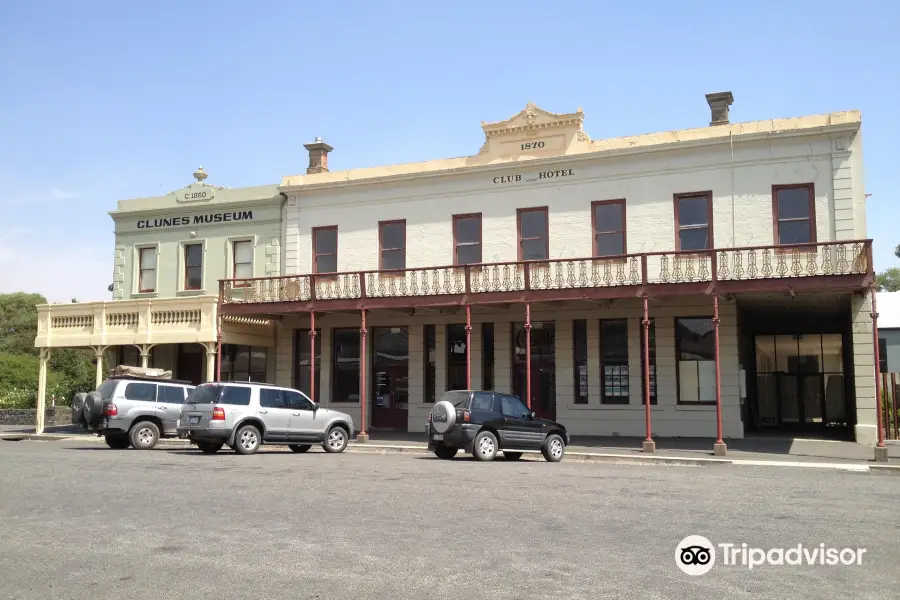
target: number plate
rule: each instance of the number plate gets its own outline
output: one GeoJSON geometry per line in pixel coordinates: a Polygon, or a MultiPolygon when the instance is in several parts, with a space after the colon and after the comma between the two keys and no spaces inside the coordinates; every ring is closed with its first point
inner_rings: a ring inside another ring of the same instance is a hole
{"type": "Polygon", "coordinates": [[[198,424],[200,420],[200,417],[198,416],[190,416],[189,419],[189,424],[198,424]]]}
{"type": "Polygon", "coordinates": [[[445,435],[436,433],[431,437],[435,440],[439,441],[444,439],[444,436],[445,435]]]}

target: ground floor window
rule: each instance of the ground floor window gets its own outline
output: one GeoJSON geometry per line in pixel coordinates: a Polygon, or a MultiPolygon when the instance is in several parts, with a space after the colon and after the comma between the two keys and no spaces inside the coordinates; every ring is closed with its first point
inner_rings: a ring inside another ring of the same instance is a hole
{"type": "Polygon", "coordinates": [[[258,346],[223,344],[221,362],[221,381],[241,381],[266,382],[266,377],[267,348],[263,346],[258,346]]]}
{"type": "Polygon", "coordinates": [[[716,398],[715,363],[715,336],[712,318],[703,317],[699,318],[675,318],[676,351],[677,397],[678,403],[687,404],[715,403],[716,398]]]}
{"type": "Polygon", "coordinates": [[[467,377],[466,346],[466,335],[465,326],[460,324],[451,324],[446,326],[447,350],[447,391],[468,389],[467,377]]]}
{"type": "Polygon", "coordinates": [[[494,323],[482,323],[482,390],[494,390],[494,323]]]}
{"type": "Polygon", "coordinates": [[[136,346],[120,346],[116,348],[115,357],[116,365],[109,365],[113,367],[120,365],[125,366],[130,366],[141,367],[141,357],[140,352],[136,346]]]}
{"type": "Polygon", "coordinates": [[[512,383],[513,393],[528,404],[538,416],[552,420],[556,418],[556,370],[555,321],[531,322],[530,351],[531,359],[530,370],[527,362],[528,336],[523,323],[514,323],[512,327],[512,383]],[[531,398],[526,395],[529,369],[531,376],[531,398]]]}
{"type": "Polygon", "coordinates": [[[888,371],[887,343],[887,338],[879,338],[878,342],[879,346],[879,373],[887,373],[888,371]]]}
{"type": "Polygon", "coordinates": [[[601,404],[628,404],[630,395],[628,353],[628,319],[600,320],[601,404]]]}
{"type": "Polygon", "coordinates": [[[360,332],[359,328],[340,328],[333,330],[333,357],[331,382],[332,386],[332,401],[337,402],[360,402],[360,332]]]}
{"type": "Polygon", "coordinates": [[[424,391],[423,396],[424,402],[434,403],[436,398],[436,336],[435,325],[431,324],[424,326],[424,352],[425,356],[424,367],[424,391]]]}
{"type": "Polygon", "coordinates": [[[574,377],[574,404],[588,404],[589,398],[588,375],[588,363],[587,320],[582,319],[573,321],[573,355],[574,377]]]}
{"type": "MultiPolygon", "coordinates": [[[[657,405],[657,384],[656,359],[655,320],[651,318],[648,335],[649,341],[649,368],[650,390],[650,401],[651,405],[657,405]]],[[[645,361],[644,326],[642,322],[640,323],[641,371],[641,404],[645,404],[645,379],[647,371],[647,362],[645,361]]]]}
{"type": "MultiPolygon", "coordinates": [[[[310,391],[310,329],[296,329],[295,334],[295,343],[294,354],[295,358],[294,387],[308,395],[310,391]]],[[[314,366],[314,397],[311,399],[318,403],[320,398],[321,350],[321,330],[316,328],[314,366]]]]}

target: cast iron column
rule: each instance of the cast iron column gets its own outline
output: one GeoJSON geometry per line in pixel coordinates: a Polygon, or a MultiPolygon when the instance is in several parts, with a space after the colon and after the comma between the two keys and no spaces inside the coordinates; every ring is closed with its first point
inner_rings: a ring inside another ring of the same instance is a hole
{"type": "Polygon", "coordinates": [[[525,323],[524,327],[526,334],[526,405],[531,410],[531,327],[532,329],[531,320],[530,303],[526,303],[525,323]]]}
{"type": "Polygon", "coordinates": [[[467,378],[467,389],[472,390],[471,373],[471,333],[472,329],[471,324],[471,306],[467,304],[466,307],[466,324],[465,328],[466,334],[466,356],[467,378]]]}
{"type": "Polygon", "coordinates": [[[875,397],[875,406],[877,418],[877,444],[875,450],[875,462],[888,462],[888,452],[884,440],[884,433],[882,409],[880,366],[880,354],[877,322],[878,316],[876,301],[876,295],[875,286],[870,287],[872,310],[870,314],[872,320],[874,351],[875,397]]]}
{"type": "Polygon", "coordinates": [[[652,437],[650,392],[650,374],[649,351],[649,334],[650,322],[648,314],[648,297],[644,293],[643,300],[643,344],[644,348],[643,352],[644,372],[644,393],[646,428],[646,438],[643,443],[643,452],[650,454],[655,454],[656,445],[652,437]]]}
{"type": "Polygon", "coordinates": [[[315,342],[317,334],[316,332],[315,313],[314,311],[310,311],[310,380],[310,399],[314,402],[316,402],[315,397],[315,342]]]}
{"type": "Polygon", "coordinates": [[[220,315],[217,321],[216,348],[216,356],[215,379],[217,382],[221,381],[221,369],[222,347],[222,340],[223,336],[222,329],[222,318],[220,315]]]}
{"type": "Polygon", "coordinates": [[[360,332],[361,336],[360,357],[360,389],[361,417],[360,430],[357,436],[357,442],[367,442],[369,437],[365,430],[366,428],[366,401],[367,393],[366,389],[367,359],[366,354],[367,344],[366,309],[361,309],[361,323],[360,332]]]}
{"type": "Polygon", "coordinates": [[[723,439],[722,428],[722,408],[721,391],[720,368],[720,338],[719,297],[716,293],[713,297],[714,305],[713,323],[714,327],[715,355],[715,368],[716,402],[717,438],[714,447],[714,454],[718,456],[725,456],[727,453],[727,447],[723,439]]]}

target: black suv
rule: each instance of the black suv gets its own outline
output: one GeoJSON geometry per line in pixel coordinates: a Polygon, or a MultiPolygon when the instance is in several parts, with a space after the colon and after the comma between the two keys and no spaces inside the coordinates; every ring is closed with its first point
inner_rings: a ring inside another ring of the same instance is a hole
{"type": "Polygon", "coordinates": [[[434,452],[440,459],[452,459],[460,449],[483,461],[492,461],[501,450],[506,460],[518,460],[524,451],[540,450],[547,461],[556,462],[562,460],[569,439],[565,427],[553,421],[539,418],[517,396],[489,391],[458,390],[446,392],[436,404],[429,415],[425,430],[428,437],[428,449],[434,452]]]}

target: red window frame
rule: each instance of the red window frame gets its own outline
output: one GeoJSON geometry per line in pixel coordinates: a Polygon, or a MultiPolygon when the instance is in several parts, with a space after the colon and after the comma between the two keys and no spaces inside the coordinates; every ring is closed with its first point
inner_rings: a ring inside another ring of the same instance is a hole
{"type": "Polygon", "coordinates": [[[702,226],[689,225],[684,227],[681,226],[679,212],[681,199],[705,196],[707,201],[707,223],[705,227],[708,229],[708,243],[707,248],[686,250],[686,252],[702,252],[707,250],[711,250],[715,247],[713,223],[713,200],[711,191],[700,191],[688,193],[679,193],[674,195],[675,227],[675,243],[677,251],[682,251],[680,232],[684,229],[700,229],[702,226]]]}
{"type": "Polygon", "coordinates": [[[403,250],[403,265],[400,267],[395,267],[389,270],[406,270],[406,252],[407,246],[406,223],[406,219],[397,219],[399,220],[379,221],[378,226],[378,232],[379,270],[386,270],[383,265],[384,251],[394,251],[403,250]],[[398,225],[402,225],[403,235],[403,243],[402,247],[390,248],[385,247],[383,237],[384,227],[390,225],[398,225]]]}
{"type": "Polygon", "coordinates": [[[453,215],[453,262],[454,266],[462,266],[465,264],[480,264],[483,260],[483,226],[482,213],[469,213],[467,214],[459,214],[453,215]],[[478,219],[478,242],[459,242],[457,229],[459,222],[468,219],[478,219]],[[466,246],[478,246],[478,261],[474,263],[461,263],[459,260],[459,249],[461,245],[466,246]]]}
{"type": "Polygon", "coordinates": [[[184,258],[184,290],[196,291],[202,289],[203,245],[202,243],[192,243],[190,244],[184,244],[183,248],[184,258]],[[200,265],[189,265],[189,251],[188,249],[194,247],[200,247],[200,265]],[[196,287],[191,287],[189,284],[190,279],[189,270],[191,269],[200,269],[200,284],[196,287]]]}
{"type": "Polygon", "coordinates": [[[545,216],[545,226],[543,238],[544,240],[545,258],[541,259],[530,259],[533,260],[549,260],[549,211],[547,206],[539,207],[523,208],[517,209],[517,243],[518,261],[523,261],[522,243],[527,240],[540,239],[540,237],[524,238],[522,235],[522,214],[530,212],[543,212],[545,216]]]}
{"type": "Polygon", "coordinates": [[[157,266],[153,268],[144,268],[144,257],[146,252],[157,252],[157,247],[143,247],[145,248],[139,248],[138,262],[139,260],[138,281],[138,293],[151,293],[155,291],[156,276],[156,271],[158,267],[158,256],[157,259],[157,266]],[[153,279],[154,283],[154,288],[145,288],[141,287],[141,283],[143,280],[143,275],[145,271],[154,271],[154,275],[153,279]]]}
{"type": "Polygon", "coordinates": [[[312,228],[312,273],[317,274],[321,272],[318,270],[318,258],[321,256],[335,256],[335,271],[331,272],[322,272],[328,274],[332,274],[337,272],[338,262],[338,251],[339,247],[338,243],[339,239],[338,228],[337,226],[325,226],[321,227],[316,227],[312,228]],[[335,234],[335,253],[317,253],[317,238],[319,233],[333,230],[335,234]]]}
{"type": "Polygon", "coordinates": [[[773,238],[776,245],[783,245],[780,240],[779,223],[783,221],[787,222],[808,221],[810,235],[808,243],[817,243],[815,200],[814,183],[799,184],[772,185],[773,234],[773,238]],[[807,189],[809,206],[808,215],[806,219],[795,218],[783,219],[779,219],[779,207],[778,192],[782,190],[788,190],[790,189],[807,189]]]}
{"type": "Polygon", "coordinates": [[[626,203],[625,199],[615,199],[611,200],[595,201],[591,203],[591,219],[593,236],[592,245],[592,255],[596,258],[603,258],[617,255],[606,255],[600,256],[598,253],[599,246],[598,241],[600,235],[622,233],[622,252],[618,255],[623,255],[627,254],[627,231],[626,208],[626,203]],[[606,205],[618,205],[621,207],[622,229],[606,229],[601,231],[597,229],[598,225],[596,218],[596,207],[606,205]]]}

